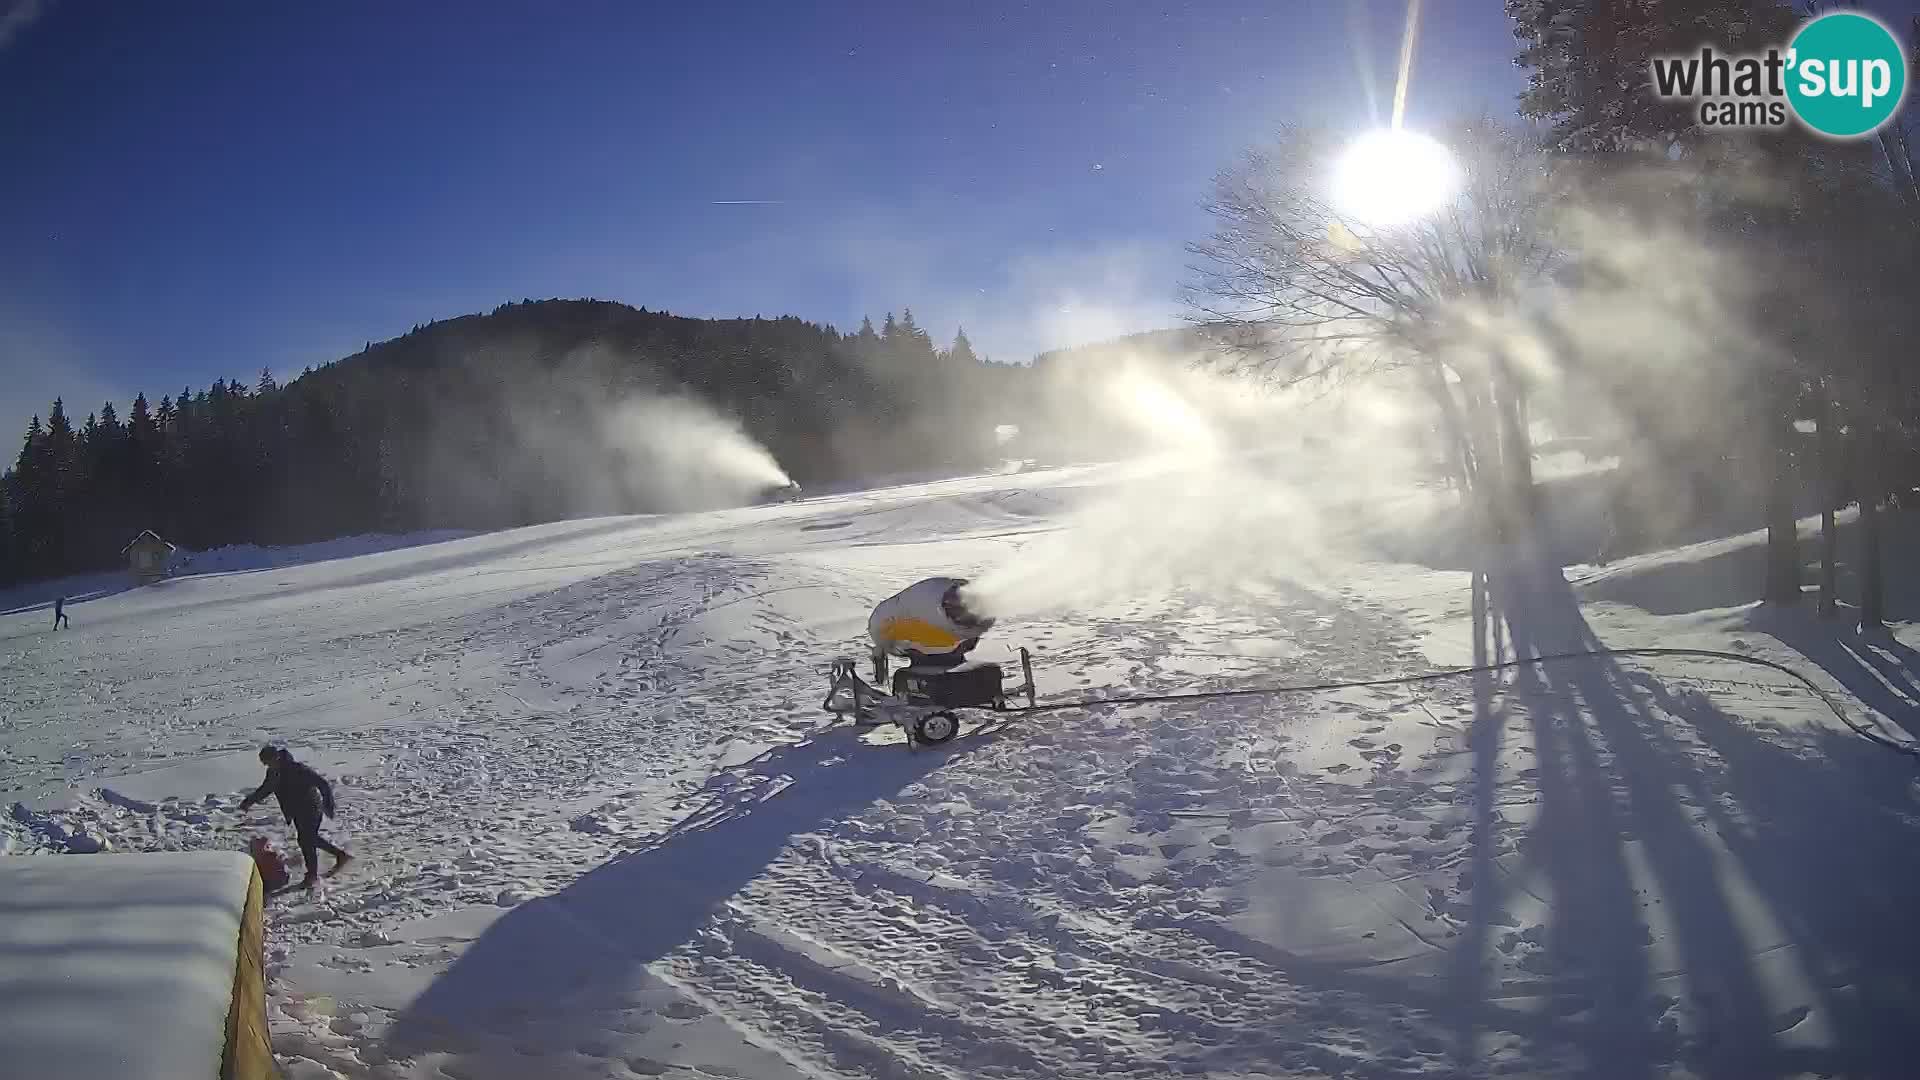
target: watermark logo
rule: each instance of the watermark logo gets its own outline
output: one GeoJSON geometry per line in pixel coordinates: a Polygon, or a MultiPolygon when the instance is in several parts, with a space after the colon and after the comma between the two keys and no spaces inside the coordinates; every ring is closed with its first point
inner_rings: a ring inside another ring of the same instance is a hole
{"type": "Polygon", "coordinates": [[[1872,134],[1893,117],[1905,98],[1908,70],[1899,39],[1876,19],[1855,11],[1831,12],[1806,22],[1786,47],[1753,54],[1723,54],[1705,47],[1696,55],[1663,57],[1652,60],[1653,89],[1658,98],[1696,102],[1698,123],[1705,128],[1780,128],[1796,118],[1813,132],[1845,140],[1872,134]]]}
{"type": "Polygon", "coordinates": [[[1787,85],[1787,96],[1800,120],[1815,131],[1839,139],[1871,134],[1893,117],[1904,99],[1908,73],[1900,42],[1888,29],[1869,16],[1853,12],[1833,12],[1808,22],[1796,35],[1789,51],[1789,65],[1795,70],[1787,85]]]}

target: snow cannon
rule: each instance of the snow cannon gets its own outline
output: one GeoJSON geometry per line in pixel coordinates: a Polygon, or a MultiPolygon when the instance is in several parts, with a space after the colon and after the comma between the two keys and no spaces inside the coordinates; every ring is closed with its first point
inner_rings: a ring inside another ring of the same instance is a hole
{"type": "Polygon", "coordinates": [[[869,616],[868,633],[872,643],[876,682],[885,679],[887,658],[895,656],[910,658],[912,665],[924,668],[952,668],[964,662],[965,656],[993,626],[995,621],[970,609],[962,593],[969,579],[954,577],[930,577],[916,583],[880,602],[869,616]]]}
{"type": "Polygon", "coordinates": [[[1025,694],[1029,708],[1035,703],[1030,653],[1018,650],[1025,681],[1009,689],[999,663],[969,661],[967,656],[996,621],[968,606],[964,596],[965,578],[933,577],[916,583],[876,605],[868,621],[873,677],[872,684],[858,676],[854,659],[842,658],[833,664],[829,692],[822,706],[838,718],[853,717],[856,722],[869,725],[893,723],[904,731],[909,747],[947,742],[960,731],[956,709],[969,708],[1009,711],[1008,694],[1025,694]],[[888,684],[890,659],[904,658],[908,665],[893,673],[888,692],[877,687],[888,684]]]}
{"type": "Polygon", "coordinates": [[[763,488],[756,497],[756,502],[762,505],[782,504],[796,501],[804,495],[799,483],[790,481],[782,485],[763,488]]]}

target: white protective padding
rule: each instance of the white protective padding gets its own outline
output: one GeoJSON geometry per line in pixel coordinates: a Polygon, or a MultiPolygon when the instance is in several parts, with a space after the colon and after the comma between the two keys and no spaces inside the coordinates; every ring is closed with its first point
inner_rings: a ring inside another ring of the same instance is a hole
{"type": "Polygon", "coordinates": [[[44,1080],[178,1080],[221,1076],[242,926],[253,871],[251,859],[239,852],[0,857],[0,1074],[44,1080]]]}

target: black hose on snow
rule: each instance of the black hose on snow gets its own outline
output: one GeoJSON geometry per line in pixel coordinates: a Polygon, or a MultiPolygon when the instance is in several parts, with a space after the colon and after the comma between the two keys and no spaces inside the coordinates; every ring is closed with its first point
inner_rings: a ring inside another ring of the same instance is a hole
{"type": "Polygon", "coordinates": [[[1665,656],[1707,658],[1757,666],[1783,673],[1807,687],[1849,730],[1881,747],[1911,757],[1920,758],[1920,745],[1890,739],[1855,722],[1825,690],[1803,673],[1781,663],[1737,653],[1692,648],[1622,647],[1538,655],[1496,663],[1440,670],[1415,675],[1297,685],[1258,687],[1231,690],[1112,696],[1008,708],[1006,714],[1036,714],[1105,705],[1130,704],[1165,704],[1191,701],[1292,694],[1423,683],[1512,669],[1527,665],[1615,656],[1665,656]]]}

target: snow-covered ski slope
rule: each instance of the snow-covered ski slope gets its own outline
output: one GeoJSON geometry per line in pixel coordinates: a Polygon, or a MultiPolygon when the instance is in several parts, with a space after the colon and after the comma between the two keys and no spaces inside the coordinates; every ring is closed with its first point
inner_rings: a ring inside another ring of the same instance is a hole
{"type": "Polygon", "coordinates": [[[1223,523],[1178,503],[1204,487],[1109,465],[972,478],[701,515],[575,521],[303,565],[177,579],[75,605],[67,632],[38,609],[0,616],[0,784],[14,808],[0,837],[12,851],[238,848],[255,832],[290,846],[271,804],[240,816],[260,741],[281,739],[336,780],[342,811],[332,830],[361,862],[312,900],[275,900],[269,930],[274,1042],[292,1077],[1035,1077],[1906,1075],[1920,961],[1920,809],[1914,763],[1845,731],[1819,701],[1777,674],[1718,662],[1598,660],[1422,685],[1315,695],[1063,711],[970,732],[946,747],[909,753],[894,732],[829,729],[819,709],[829,661],[855,651],[872,603],[928,573],[974,573],[1024,597],[1073,598],[1005,618],[982,652],[1034,649],[1042,699],[1380,676],[1595,643],[1723,648],[1794,663],[1898,739],[1920,696],[1911,634],[1864,640],[1738,605],[1756,538],[1741,538],[1551,578],[1502,581],[1487,621],[1467,574],[1343,557],[1325,531],[1236,507],[1223,523]]]}

